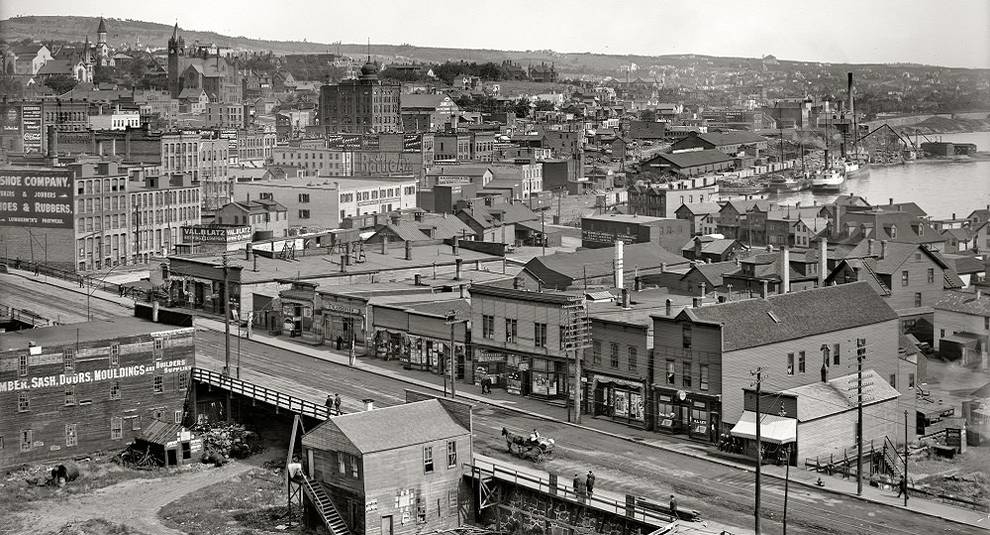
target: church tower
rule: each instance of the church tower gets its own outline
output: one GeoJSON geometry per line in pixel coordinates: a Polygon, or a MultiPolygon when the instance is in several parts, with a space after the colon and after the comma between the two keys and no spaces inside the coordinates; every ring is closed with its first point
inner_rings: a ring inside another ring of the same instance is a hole
{"type": "Polygon", "coordinates": [[[102,67],[111,66],[112,64],[110,56],[110,48],[107,42],[107,30],[105,21],[101,16],[97,32],[96,53],[98,63],[102,67]]]}
{"type": "Polygon", "coordinates": [[[168,71],[167,76],[169,92],[172,98],[178,98],[181,91],[180,78],[181,74],[180,69],[180,56],[185,56],[184,41],[178,34],[178,26],[176,22],[172,36],[168,42],[168,71]]]}

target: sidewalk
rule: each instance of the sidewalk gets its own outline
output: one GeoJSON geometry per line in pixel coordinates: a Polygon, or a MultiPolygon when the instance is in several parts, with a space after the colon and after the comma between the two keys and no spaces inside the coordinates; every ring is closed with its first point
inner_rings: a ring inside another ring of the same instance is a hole
{"type": "MultiPolygon", "coordinates": [[[[459,382],[456,386],[457,395],[463,399],[489,404],[537,418],[566,424],[611,436],[617,439],[644,444],[661,450],[684,455],[751,472],[756,468],[752,465],[710,455],[711,448],[699,443],[638,429],[600,418],[582,415],[582,424],[567,423],[568,409],[527,397],[511,395],[503,391],[482,395],[478,386],[459,382]]],[[[886,491],[864,484],[862,496],[856,496],[856,479],[845,480],[838,477],[826,476],[794,466],[790,473],[790,482],[817,490],[843,495],[881,505],[904,508],[910,511],[990,530],[990,518],[987,513],[956,507],[939,502],[918,498],[910,498],[908,507],[903,507],[903,500],[896,497],[896,491],[886,491]],[[817,487],[816,482],[820,476],[825,483],[825,487],[817,487]]],[[[430,390],[442,390],[444,378],[430,373],[404,370],[399,361],[386,361],[360,357],[355,360],[355,368],[407,383],[415,387],[430,390]]],[[[251,337],[253,341],[341,365],[348,366],[348,355],[333,351],[327,346],[311,346],[287,339],[266,335],[255,331],[251,337]]],[[[26,278],[79,293],[86,293],[77,284],[59,279],[34,275],[20,270],[9,270],[26,278]]],[[[134,301],[96,289],[92,297],[131,307],[134,301]]],[[[195,325],[223,333],[223,322],[198,316],[195,325]]],[[[766,465],[762,469],[763,475],[783,480],[785,475],[785,467],[766,465]]]]}

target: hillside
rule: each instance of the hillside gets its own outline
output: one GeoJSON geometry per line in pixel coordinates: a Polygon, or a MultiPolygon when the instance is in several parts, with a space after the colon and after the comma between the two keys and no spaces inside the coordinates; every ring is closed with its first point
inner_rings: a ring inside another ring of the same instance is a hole
{"type": "MultiPolygon", "coordinates": [[[[541,62],[554,63],[558,71],[565,75],[620,75],[631,62],[643,67],[654,65],[685,66],[702,66],[708,69],[727,69],[758,70],[762,65],[760,58],[737,58],[690,55],[643,56],[639,55],[614,55],[587,53],[561,53],[550,50],[528,51],[423,47],[406,44],[396,45],[371,44],[371,53],[378,59],[437,63],[450,60],[481,62],[511,60],[524,66],[541,62]]],[[[27,39],[83,42],[87,35],[94,41],[99,18],[74,16],[23,16],[0,21],[0,38],[10,42],[27,39]]],[[[353,56],[363,56],[367,50],[364,44],[333,44],[298,41],[277,41],[254,39],[242,36],[226,36],[214,32],[179,28],[187,44],[198,42],[248,51],[273,51],[276,55],[336,52],[353,56]]],[[[170,25],[123,19],[107,19],[110,45],[117,48],[138,47],[164,48],[173,29],[170,25]]],[[[780,68],[797,68],[818,65],[814,63],[780,60],[780,68]]],[[[942,68],[903,64],[895,67],[899,70],[929,70],[942,68]]],[[[651,78],[643,71],[631,75],[651,78]]],[[[872,66],[859,64],[860,69],[872,66]]],[[[832,67],[845,68],[835,63],[832,67]]]]}

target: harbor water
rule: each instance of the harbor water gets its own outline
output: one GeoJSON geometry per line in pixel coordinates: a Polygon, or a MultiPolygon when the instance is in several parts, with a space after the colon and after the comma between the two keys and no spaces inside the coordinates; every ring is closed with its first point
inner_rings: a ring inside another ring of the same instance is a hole
{"type": "MultiPolygon", "coordinates": [[[[950,218],[954,212],[961,219],[974,210],[990,205],[990,160],[958,162],[933,161],[929,160],[886,167],[871,167],[868,177],[849,179],[845,182],[843,193],[863,196],[872,204],[885,204],[892,198],[897,202],[915,202],[933,218],[938,219],[950,218]]],[[[819,204],[831,202],[837,195],[816,195],[809,191],[777,195],[767,194],[766,198],[782,204],[811,204],[816,200],[819,204]]],[[[975,143],[979,151],[990,152],[990,132],[928,136],[933,140],[940,138],[944,142],[975,143]]]]}

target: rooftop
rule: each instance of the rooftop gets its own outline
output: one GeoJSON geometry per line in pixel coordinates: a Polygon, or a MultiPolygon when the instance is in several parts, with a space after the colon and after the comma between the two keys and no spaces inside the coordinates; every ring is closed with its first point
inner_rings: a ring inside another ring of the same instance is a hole
{"type": "MultiPolygon", "coordinates": [[[[856,397],[858,391],[854,388],[850,388],[850,384],[855,385],[857,378],[856,373],[830,379],[826,382],[816,382],[785,390],[782,392],[798,396],[798,421],[805,422],[854,409],[858,406],[856,397]]],[[[863,386],[864,406],[897,398],[900,394],[873,369],[865,369],[863,373],[863,386]]]]}
{"type": "Polygon", "coordinates": [[[693,151],[670,154],[658,154],[655,159],[665,160],[675,167],[682,168],[699,166],[727,162],[731,162],[735,159],[717,150],[711,149],[712,150],[693,151]]]}
{"type": "Polygon", "coordinates": [[[595,215],[583,216],[581,220],[598,221],[609,221],[629,223],[648,224],[671,220],[667,218],[649,216],[622,214],[603,214],[601,215],[595,215]]]}
{"type": "Polygon", "coordinates": [[[0,333],[0,352],[26,349],[32,341],[37,346],[74,344],[113,339],[115,338],[181,330],[192,332],[192,328],[179,327],[172,325],[153,322],[129,316],[122,316],[107,320],[97,320],[72,324],[38,328],[27,330],[0,333]]]}
{"type": "Polygon", "coordinates": [[[990,294],[986,294],[982,292],[976,293],[957,291],[946,291],[933,307],[937,310],[947,311],[980,316],[990,316],[990,294]]]}

